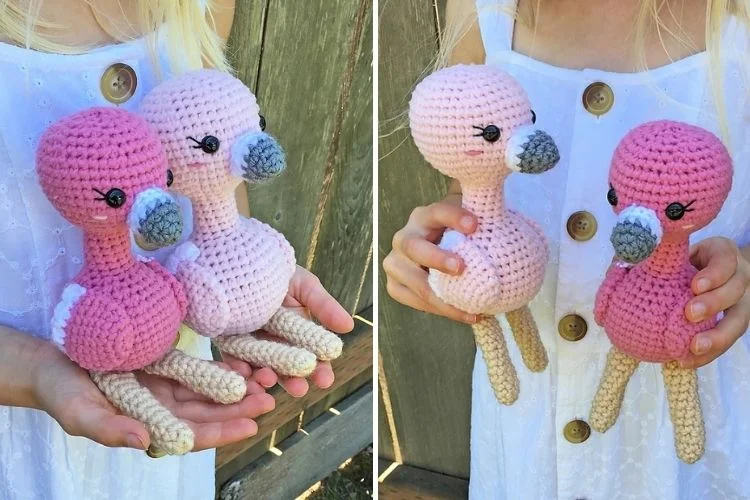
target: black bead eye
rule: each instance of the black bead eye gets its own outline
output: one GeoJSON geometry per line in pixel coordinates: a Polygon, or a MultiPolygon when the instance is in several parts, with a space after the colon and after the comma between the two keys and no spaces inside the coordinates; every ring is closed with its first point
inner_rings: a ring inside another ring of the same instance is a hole
{"type": "Polygon", "coordinates": [[[266,127],[266,120],[263,115],[259,115],[259,121],[260,129],[263,131],[265,131],[266,127]]]}
{"type": "Polygon", "coordinates": [[[531,111],[532,119],[531,118],[532,124],[535,124],[537,119],[536,114],[534,111],[535,110],[529,110],[531,111]]]}
{"type": "Polygon", "coordinates": [[[194,147],[194,149],[202,149],[202,151],[208,154],[213,154],[218,151],[220,144],[219,139],[214,136],[209,135],[204,137],[201,141],[189,136],[186,138],[197,144],[194,147]]]}
{"type": "Polygon", "coordinates": [[[172,169],[168,169],[167,172],[167,179],[166,183],[167,187],[171,187],[172,183],[173,185],[174,177],[173,172],[170,170],[172,169]]]}
{"type": "Polygon", "coordinates": [[[607,193],[607,200],[610,205],[615,206],[617,205],[618,201],[617,195],[615,190],[613,186],[610,185],[610,188],[607,193]]]}
{"type": "Polygon", "coordinates": [[[495,125],[489,125],[485,127],[473,126],[473,128],[482,131],[473,136],[477,137],[481,136],[485,141],[490,142],[495,142],[501,137],[501,132],[499,128],[495,125]]]}
{"type": "Polygon", "coordinates": [[[678,202],[674,202],[668,205],[665,210],[665,214],[669,219],[674,221],[679,220],[684,216],[686,212],[690,212],[694,210],[691,206],[696,201],[694,200],[685,205],[678,202]]]}
{"type": "Polygon", "coordinates": [[[102,197],[94,198],[99,201],[104,201],[112,208],[118,208],[122,207],[125,203],[127,199],[125,192],[118,188],[113,188],[105,193],[95,188],[92,189],[102,197]]]}

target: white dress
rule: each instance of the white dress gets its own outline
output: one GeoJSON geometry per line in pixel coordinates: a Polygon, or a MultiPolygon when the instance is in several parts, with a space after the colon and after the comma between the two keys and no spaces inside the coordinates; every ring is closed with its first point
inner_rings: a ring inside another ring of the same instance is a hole
{"type": "MultiPolygon", "coordinates": [[[[505,189],[509,205],[533,217],[543,226],[552,250],[545,285],[531,307],[551,360],[545,372],[536,375],[525,369],[514,342],[508,344],[520,377],[521,397],[512,407],[500,406],[492,392],[481,355],[476,358],[473,377],[470,496],[476,499],[701,500],[750,498],[750,335],[746,335],[718,360],[698,370],[700,393],[707,431],[706,455],[694,465],[686,465],[677,460],[660,365],[642,363],[628,385],[619,420],[606,434],[593,433],[583,442],[574,445],[562,433],[568,421],[586,420],[611,343],[593,319],[594,296],[613,254],[608,237],[616,219],[606,199],[608,170],[613,149],[629,128],[653,119],[673,119],[693,123],[719,133],[708,76],[708,57],[701,53],[648,72],[627,74],[591,70],[569,70],[548,65],[512,51],[513,20],[491,0],[477,0],[479,22],[488,62],[513,74],[527,91],[540,128],[553,135],[562,153],[559,165],[543,175],[511,175],[505,189]],[[612,108],[598,117],[585,109],[582,97],[586,88],[597,81],[607,85],[615,99],[612,108]],[[576,211],[587,211],[598,221],[598,230],[589,241],[575,241],[566,230],[569,217],[576,211]],[[581,316],[589,327],[583,339],[567,341],[558,332],[558,321],[569,313],[581,316]]],[[[735,171],[733,189],[718,218],[691,241],[714,235],[724,235],[745,246],[750,242],[750,118],[742,72],[747,59],[747,37],[733,19],[725,28],[723,50],[728,59],[723,65],[725,94],[735,171]]]]}
{"type": "MultiPolygon", "coordinates": [[[[65,221],[48,202],[41,190],[35,172],[34,154],[40,136],[47,126],[62,116],[93,106],[114,106],[104,96],[101,84],[103,75],[114,64],[125,64],[137,78],[133,94],[132,78],[116,83],[122,87],[109,94],[116,97],[129,90],[133,95],[120,106],[134,112],[144,94],[157,84],[157,75],[144,39],[105,47],[83,55],[45,54],[0,43],[0,323],[42,338],[49,338],[51,313],[65,283],[75,276],[82,263],[82,238],[79,230],[65,221]]],[[[106,448],[84,438],[67,436],[52,418],[40,411],[0,406],[0,500],[134,499],[209,499],[214,497],[214,450],[209,450],[180,457],[148,458],[143,451],[106,448]]],[[[186,238],[191,226],[189,201],[182,199],[183,212],[186,216],[186,238]]],[[[208,341],[202,338],[196,349],[204,356],[211,356],[208,341]]],[[[105,84],[113,85],[111,77],[105,84]]]]}

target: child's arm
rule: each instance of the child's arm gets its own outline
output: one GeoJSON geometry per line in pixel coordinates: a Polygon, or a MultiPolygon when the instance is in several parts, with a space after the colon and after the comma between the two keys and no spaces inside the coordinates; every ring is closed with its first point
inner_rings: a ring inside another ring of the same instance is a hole
{"type": "MultiPolygon", "coordinates": [[[[0,326],[0,405],[36,408],[40,408],[39,403],[35,390],[35,381],[38,377],[40,361],[43,356],[42,352],[56,349],[49,343],[37,338],[16,331],[6,327],[0,326]]],[[[58,351],[59,356],[64,355],[58,351]]]]}

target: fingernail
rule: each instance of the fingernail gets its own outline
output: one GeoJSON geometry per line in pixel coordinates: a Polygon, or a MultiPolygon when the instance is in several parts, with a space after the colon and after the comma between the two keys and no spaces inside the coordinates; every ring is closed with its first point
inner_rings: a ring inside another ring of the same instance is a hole
{"type": "Polygon", "coordinates": [[[690,308],[692,317],[694,321],[702,320],[706,312],[706,305],[701,302],[694,302],[690,308]]]}
{"type": "Polygon", "coordinates": [[[698,291],[698,293],[702,293],[708,290],[710,286],[710,282],[709,279],[705,278],[701,278],[696,282],[696,287],[698,291]]]}
{"type": "Polygon", "coordinates": [[[126,443],[128,447],[141,450],[145,450],[147,447],[141,437],[135,434],[130,433],[126,437],[126,443]]]}
{"type": "Polygon", "coordinates": [[[468,230],[471,230],[473,226],[474,221],[472,217],[468,216],[465,216],[461,218],[460,223],[461,227],[468,230]]]}
{"type": "Polygon", "coordinates": [[[447,269],[452,272],[458,272],[459,268],[459,263],[457,259],[453,257],[451,257],[446,259],[445,264],[447,269]]]}
{"type": "Polygon", "coordinates": [[[465,317],[465,321],[472,324],[476,323],[478,319],[476,315],[471,314],[467,314],[465,317]]]}
{"type": "Polygon", "coordinates": [[[701,336],[696,339],[696,354],[702,354],[707,352],[711,347],[711,340],[707,337],[701,336]]]}

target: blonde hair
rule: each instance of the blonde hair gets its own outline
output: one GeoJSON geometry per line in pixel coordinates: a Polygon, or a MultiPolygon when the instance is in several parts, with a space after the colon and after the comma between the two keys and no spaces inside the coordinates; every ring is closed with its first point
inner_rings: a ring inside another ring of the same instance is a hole
{"type": "MultiPolygon", "coordinates": [[[[117,41],[125,42],[144,35],[155,65],[160,70],[157,48],[159,28],[164,25],[167,56],[171,71],[180,72],[207,66],[227,71],[231,70],[224,52],[224,44],[216,32],[211,10],[211,0],[204,2],[205,7],[197,0],[137,0],[138,26],[130,26],[130,34],[123,31],[112,33],[100,22],[93,0],[81,0],[88,3],[101,28],[117,41]]],[[[6,37],[13,43],[27,48],[51,53],[78,54],[92,50],[92,46],[73,46],[56,42],[52,37],[39,34],[40,29],[52,33],[68,28],[42,20],[39,16],[43,0],[27,0],[25,9],[10,0],[0,0],[0,34],[6,37]]]]}
{"type": "MultiPolygon", "coordinates": [[[[709,62],[709,79],[717,113],[719,129],[725,141],[729,142],[729,134],[726,116],[726,106],[723,95],[722,58],[722,29],[729,16],[734,15],[746,32],[750,33],[750,0],[706,0],[705,47],[709,62]]],[[[657,37],[666,50],[665,37],[669,37],[694,52],[700,51],[679,24],[671,9],[667,0],[639,0],[639,4],[633,38],[634,42],[633,46],[639,70],[649,70],[646,57],[646,38],[655,30],[657,37]],[[671,29],[665,20],[663,10],[665,10],[678,29],[671,29]]],[[[453,50],[478,19],[475,9],[462,11],[463,16],[456,19],[446,31],[440,34],[439,50],[431,69],[436,70],[449,64],[453,50]]],[[[535,0],[535,7],[527,17],[520,17],[513,5],[496,7],[530,26],[534,26],[536,22],[534,12],[538,12],[541,1],[535,0]]]]}

